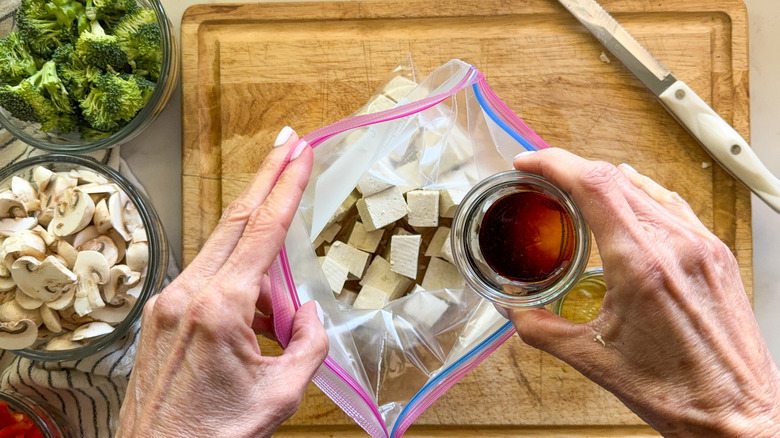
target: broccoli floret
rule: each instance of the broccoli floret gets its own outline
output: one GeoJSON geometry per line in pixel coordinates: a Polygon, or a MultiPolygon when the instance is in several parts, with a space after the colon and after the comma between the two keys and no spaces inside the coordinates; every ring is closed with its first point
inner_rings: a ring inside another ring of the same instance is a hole
{"type": "Polygon", "coordinates": [[[85,122],[78,125],[78,128],[81,139],[87,141],[92,141],[105,138],[111,135],[112,132],[107,132],[98,130],[93,128],[85,122]]]}
{"type": "Polygon", "coordinates": [[[162,34],[155,13],[149,9],[140,8],[124,17],[114,28],[114,34],[118,37],[120,45],[127,54],[129,63],[133,69],[134,73],[150,78],[156,81],[159,77],[162,61],[162,34]]]}
{"type": "Polygon", "coordinates": [[[84,32],[80,35],[76,44],[76,53],[80,57],[89,65],[95,66],[105,70],[116,72],[123,69],[127,62],[127,55],[121,48],[116,36],[106,34],[104,30],[98,21],[92,21],[91,25],[91,29],[84,32]]]}
{"type": "Polygon", "coordinates": [[[52,15],[54,16],[63,29],[67,29],[70,30],[72,25],[77,18],[84,10],[84,6],[80,3],[74,0],[49,0],[45,5],[46,10],[52,15]]]}
{"type": "Polygon", "coordinates": [[[5,84],[16,85],[25,78],[35,74],[37,68],[35,60],[30,51],[21,39],[18,32],[12,32],[0,41],[0,78],[5,84]]]}
{"type": "Polygon", "coordinates": [[[8,85],[0,87],[0,105],[8,111],[15,117],[20,120],[28,122],[39,122],[43,131],[48,131],[64,127],[60,119],[60,115],[53,103],[47,99],[29,82],[26,80],[15,86],[8,85]]]}
{"type": "MultiPolygon", "coordinates": [[[[49,57],[56,48],[72,40],[75,36],[71,34],[72,24],[67,18],[69,14],[75,14],[76,7],[69,6],[61,7],[54,3],[43,0],[22,0],[20,7],[17,20],[20,34],[31,50],[40,56],[49,57]]],[[[71,3],[66,0],[56,0],[62,4],[71,3]]]]}
{"type": "Polygon", "coordinates": [[[68,44],[57,49],[53,55],[52,60],[56,65],[58,75],[65,85],[71,97],[72,101],[83,99],[86,95],[90,83],[96,81],[100,72],[97,68],[88,66],[82,59],[78,57],[72,45],[68,44]]]}
{"type": "Polygon", "coordinates": [[[136,0],[86,0],[86,7],[87,15],[90,20],[101,20],[111,28],[126,14],[132,12],[138,8],[136,0]]]}
{"type": "Polygon", "coordinates": [[[148,80],[142,76],[135,74],[124,74],[120,76],[124,79],[136,81],[135,82],[141,93],[142,103],[144,107],[151,97],[157,84],[148,80]]]}
{"type": "Polygon", "coordinates": [[[39,71],[24,81],[33,85],[42,95],[50,100],[57,109],[59,113],[65,113],[72,114],[75,112],[71,104],[67,90],[57,74],[55,61],[48,61],[39,71]]]}
{"type": "Polygon", "coordinates": [[[124,79],[117,75],[109,73],[102,73],[92,87],[87,97],[80,102],[82,114],[92,128],[102,131],[113,131],[123,124],[131,120],[143,106],[143,98],[141,90],[133,79],[124,79]]]}

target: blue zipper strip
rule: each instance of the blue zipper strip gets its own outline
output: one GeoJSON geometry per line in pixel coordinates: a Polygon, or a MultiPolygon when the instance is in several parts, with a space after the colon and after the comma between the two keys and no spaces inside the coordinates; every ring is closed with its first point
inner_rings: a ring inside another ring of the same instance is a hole
{"type": "Polygon", "coordinates": [[[513,324],[509,321],[491,335],[479,344],[468,353],[452,364],[445,370],[423,386],[419,392],[412,398],[396,419],[394,426],[389,437],[394,437],[401,420],[405,415],[417,402],[423,398],[440,382],[445,379],[454,372],[463,366],[469,360],[489,347],[499,338],[509,331],[514,329],[513,324]]]}
{"type": "Polygon", "coordinates": [[[536,149],[528,140],[509,126],[493,109],[487,101],[479,88],[477,82],[471,86],[475,93],[477,99],[484,112],[498,125],[508,134],[525,148],[528,150],[535,151],[536,149]]]}

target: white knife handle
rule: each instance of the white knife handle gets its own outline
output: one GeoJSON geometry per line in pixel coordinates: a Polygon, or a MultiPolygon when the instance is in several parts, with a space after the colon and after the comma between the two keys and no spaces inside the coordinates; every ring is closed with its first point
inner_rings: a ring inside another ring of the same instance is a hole
{"type": "Polygon", "coordinates": [[[746,141],[684,82],[678,80],[658,97],[668,110],[699,142],[712,157],[733,176],[742,182],[752,191],[778,213],[780,213],[780,181],[766,167],[755,154],[746,141]]]}

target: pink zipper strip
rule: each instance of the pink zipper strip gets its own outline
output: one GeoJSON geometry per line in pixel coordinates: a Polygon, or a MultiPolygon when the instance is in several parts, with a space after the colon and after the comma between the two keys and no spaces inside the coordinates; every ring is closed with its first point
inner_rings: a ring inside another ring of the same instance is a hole
{"type": "Polygon", "coordinates": [[[537,134],[516,114],[500,98],[492,89],[483,77],[477,85],[482,93],[499,116],[517,132],[519,133],[539,149],[551,147],[537,134]]]}
{"type": "Polygon", "coordinates": [[[473,357],[465,363],[460,365],[453,373],[440,382],[414,406],[405,417],[401,419],[392,437],[398,437],[402,436],[415,420],[442,395],[505,342],[516,332],[513,330],[509,330],[492,343],[488,348],[473,357]]]}

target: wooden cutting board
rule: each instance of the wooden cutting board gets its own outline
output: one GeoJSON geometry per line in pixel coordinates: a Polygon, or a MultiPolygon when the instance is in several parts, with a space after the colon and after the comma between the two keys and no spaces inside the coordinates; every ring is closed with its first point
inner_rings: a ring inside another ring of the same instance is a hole
{"type": "MultiPolygon", "coordinates": [[[[182,21],[184,262],[192,260],[215,226],[224,207],[245,187],[283,125],[293,126],[301,135],[336,121],[362,106],[383,77],[409,54],[424,75],[453,57],[478,66],[499,96],[549,143],[593,159],[629,164],[685,197],[706,225],[727,243],[738,259],[747,291],[752,295],[752,251],[749,192],[721,169],[619,62],[606,55],[598,42],[554,0],[369,1],[200,5],[188,9],[182,21]]],[[[446,394],[418,419],[407,436],[603,436],[656,436],[613,397],[562,362],[530,348],[514,337],[446,394]]],[[[644,45],[747,138],[749,134],[747,11],[741,0],[607,0],[602,3],[644,45]]],[[[350,419],[314,386],[307,391],[299,412],[280,429],[279,436],[363,436],[350,419]]],[[[600,265],[597,253],[590,265],[600,265]]]]}

